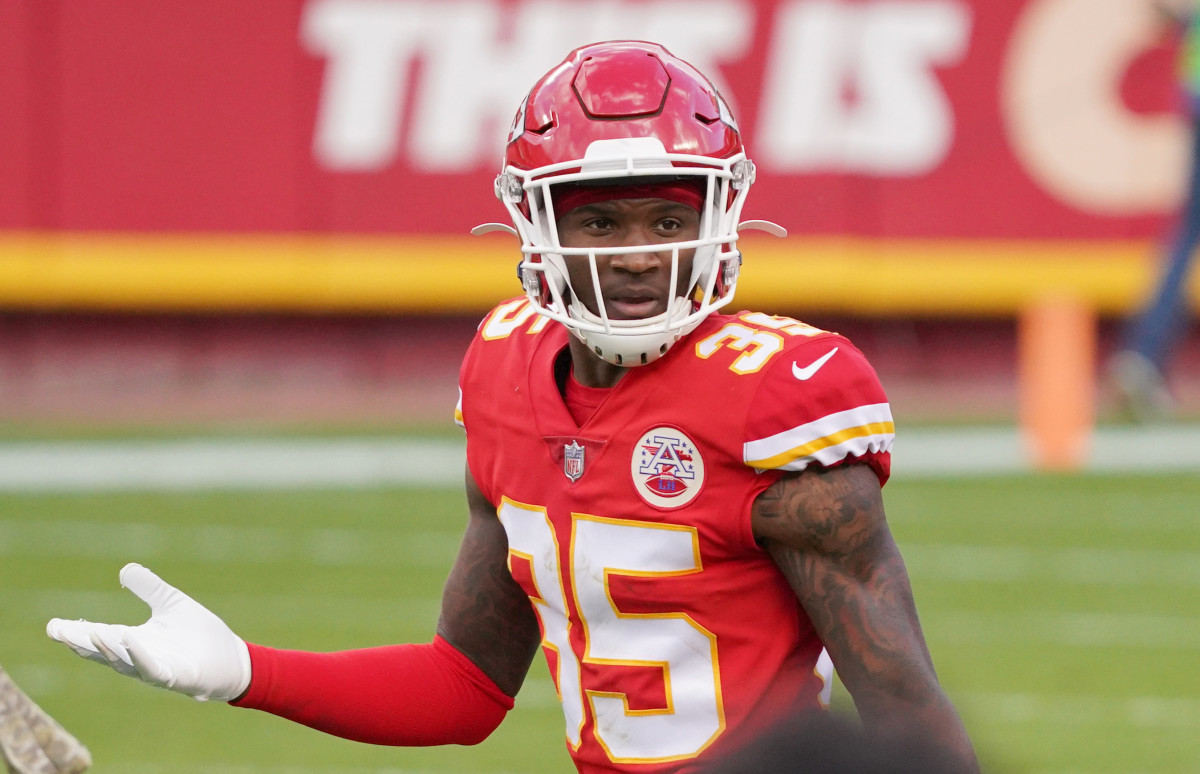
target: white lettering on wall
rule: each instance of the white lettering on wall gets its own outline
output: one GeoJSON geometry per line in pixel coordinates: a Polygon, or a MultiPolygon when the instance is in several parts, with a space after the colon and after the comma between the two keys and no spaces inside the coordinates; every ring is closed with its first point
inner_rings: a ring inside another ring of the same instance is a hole
{"type": "Polygon", "coordinates": [[[933,170],[947,154],[954,138],[954,112],[934,70],[958,62],[966,51],[971,24],[969,9],[961,0],[883,0],[854,4],[830,0],[794,1],[781,7],[775,20],[754,153],[771,170],[797,172],[846,172],[887,176],[917,176],[933,170]]]}
{"type": "MultiPolygon", "coordinates": [[[[497,165],[505,130],[526,89],[572,48],[595,40],[625,38],[657,40],[710,76],[738,111],[737,98],[759,100],[746,126],[751,154],[767,173],[800,174],[823,173],[908,177],[931,174],[947,156],[957,134],[954,109],[937,75],[965,58],[972,26],[971,0],[784,0],[771,15],[757,15],[763,5],[752,0],[516,0],[308,0],[299,32],[304,47],[325,65],[313,141],[314,160],[327,171],[373,173],[397,164],[431,174],[448,174],[497,165]],[[760,93],[735,94],[721,81],[723,67],[761,57],[763,77],[760,93]],[[754,40],[767,40],[765,50],[750,50],[754,40]]],[[[1019,165],[1047,194],[1086,213],[1117,216],[1167,211],[1180,199],[1186,165],[1186,127],[1177,115],[1136,113],[1123,103],[1119,91],[1132,61],[1155,40],[1151,16],[1143,4],[1120,0],[1026,0],[1003,61],[999,104],[988,107],[1000,114],[1019,165]]]]}
{"type": "Polygon", "coordinates": [[[313,146],[320,165],[331,170],[371,172],[385,168],[401,157],[414,168],[431,173],[450,173],[498,163],[503,133],[526,90],[574,47],[598,40],[624,38],[656,40],[719,82],[720,64],[746,57],[755,25],[754,4],[735,0],[632,2],[597,0],[569,3],[547,0],[532,0],[513,6],[489,0],[453,0],[434,4],[417,0],[315,0],[307,6],[302,25],[302,39],[307,49],[327,61],[313,146]]]}
{"type": "Polygon", "coordinates": [[[382,3],[369,0],[317,0],[307,5],[301,24],[301,40],[307,49],[325,59],[325,70],[314,136],[313,152],[320,166],[337,170],[367,170],[379,168],[395,156],[400,112],[407,95],[409,67],[423,38],[430,34],[432,25],[423,3],[382,3]]]}
{"type": "Polygon", "coordinates": [[[1137,114],[1128,109],[1120,95],[1121,82],[1132,60],[1154,42],[1159,22],[1148,3],[1131,3],[1126,0],[1038,0],[1031,2],[1014,30],[1004,72],[1002,93],[1003,113],[1013,148],[1028,174],[1051,194],[1082,211],[1100,215],[1131,215],[1163,211],[1175,206],[1182,195],[1188,161],[1187,128],[1178,116],[1167,114],[1137,114]]]}

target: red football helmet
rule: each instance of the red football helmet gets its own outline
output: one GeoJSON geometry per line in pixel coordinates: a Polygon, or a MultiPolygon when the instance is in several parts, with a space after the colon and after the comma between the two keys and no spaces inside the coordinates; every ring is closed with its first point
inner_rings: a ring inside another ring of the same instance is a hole
{"type": "Polygon", "coordinates": [[[540,313],[565,325],[603,359],[619,365],[639,365],[655,360],[710,313],[732,300],[741,259],[736,243],[740,212],[754,175],[754,165],[746,158],[738,128],[723,98],[701,73],[657,44],[638,41],[610,41],[578,48],[534,85],[517,112],[506,146],[503,170],[496,180],[496,193],[508,209],[524,246],[519,272],[525,291],[540,313]],[[610,320],[601,298],[598,316],[579,303],[570,285],[564,255],[589,255],[595,282],[595,255],[664,250],[662,245],[604,249],[561,247],[557,231],[554,187],[564,183],[678,186],[689,182],[703,192],[699,238],[672,244],[672,288],[678,275],[680,250],[696,249],[687,293],[674,299],[666,313],[642,320],[610,320]]]}

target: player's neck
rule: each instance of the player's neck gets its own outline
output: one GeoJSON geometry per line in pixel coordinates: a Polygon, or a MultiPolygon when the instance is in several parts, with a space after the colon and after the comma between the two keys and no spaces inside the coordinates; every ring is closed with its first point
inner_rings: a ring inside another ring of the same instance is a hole
{"type": "Polygon", "coordinates": [[[579,383],[586,387],[609,388],[617,384],[629,369],[625,367],[615,365],[601,359],[592,353],[584,342],[571,335],[569,339],[569,349],[572,362],[574,377],[579,383]]]}

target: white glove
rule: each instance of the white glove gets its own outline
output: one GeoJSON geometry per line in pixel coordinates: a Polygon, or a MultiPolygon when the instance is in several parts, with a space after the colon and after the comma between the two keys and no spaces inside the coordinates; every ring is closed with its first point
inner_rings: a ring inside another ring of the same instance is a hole
{"type": "Polygon", "coordinates": [[[121,584],[150,606],[151,619],[138,626],[95,623],[83,620],[70,621],[56,618],[47,623],[47,635],[67,645],[80,656],[110,666],[119,673],[205,701],[211,699],[229,701],[243,694],[250,684],[251,664],[247,646],[219,617],[139,564],[129,563],[121,571],[119,577],[121,584]]]}

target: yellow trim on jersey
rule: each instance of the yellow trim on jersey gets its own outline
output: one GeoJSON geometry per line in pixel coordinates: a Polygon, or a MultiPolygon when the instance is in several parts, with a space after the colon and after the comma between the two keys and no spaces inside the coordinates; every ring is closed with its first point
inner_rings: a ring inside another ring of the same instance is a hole
{"type": "MultiPolygon", "coordinates": [[[[812,442],[767,459],[750,461],[746,463],[756,468],[771,469],[792,469],[790,464],[797,460],[810,462],[817,458],[817,453],[832,447],[840,446],[853,439],[867,439],[871,441],[879,441],[885,438],[890,439],[894,434],[894,424],[890,423],[878,423],[847,429],[841,432],[812,442]]],[[[869,444],[861,444],[862,451],[855,452],[849,451],[845,454],[838,455],[838,459],[848,456],[856,456],[869,451],[869,444]]]]}
{"type": "Polygon", "coordinates": [[[748,466],[760,469],[802,470],[814,462],[827,465],[835,463],[848,456],[859,456],[868,452],[889,450],[894,439],[894,425],[888,403],[878,403],[835,413],[766,438],[745,443],[743,455],[744,461],[748,466]]]}

